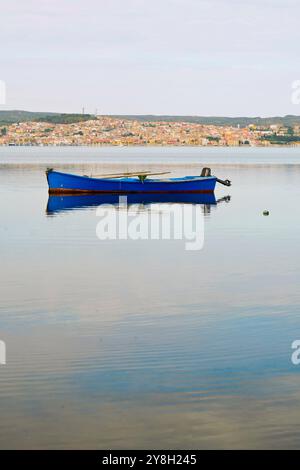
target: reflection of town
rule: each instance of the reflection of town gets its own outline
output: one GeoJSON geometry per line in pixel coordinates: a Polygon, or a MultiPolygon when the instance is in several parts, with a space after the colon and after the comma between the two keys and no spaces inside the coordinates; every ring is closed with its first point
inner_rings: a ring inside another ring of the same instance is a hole
{"type": "Polygon", "coordinates": [[[236,146],[248,145],[253,146],[270,146],[275,144],[300,145],[300,126],[288,127],[277,124],[266,126],[258,126],[253,124],[243,127],[207,125],[185,122],[145,121],[107,117],[98,117],[87,121],[65,124],[58,124],[43,122],[21,122],[0,126],[0,145],[147,145],[236,146]]]}

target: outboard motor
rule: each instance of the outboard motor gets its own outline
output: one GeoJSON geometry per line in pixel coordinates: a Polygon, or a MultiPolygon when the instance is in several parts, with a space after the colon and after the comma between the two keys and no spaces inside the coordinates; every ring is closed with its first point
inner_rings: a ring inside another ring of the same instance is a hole
{"type": "MultiPolygon", "coordinates": [[[[204,177],[211,177],[211,169],[207,167],[204,167],[202,170],[201,175],[199,176],[204,177]]],[[[218,178],[216,178],[216,181],[226,186],[231,186],[231,181],[227,179],[226,180],[222,180],[218,178]]]]}
{"type": "Polygon", "coordinates": [[[201,175],[199,176],[204,177],[211,177],[211,169],[207,167],[204,167],[202,170],[201,175]]]}

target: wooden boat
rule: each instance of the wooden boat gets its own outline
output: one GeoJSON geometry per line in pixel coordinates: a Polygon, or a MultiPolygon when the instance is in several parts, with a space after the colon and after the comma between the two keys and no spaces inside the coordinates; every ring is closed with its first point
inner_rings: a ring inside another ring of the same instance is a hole
{"type": "Polygon", "coordinates": [[[223,181],[212,175],[210,169],[204,168],[200,176],[187,176],[179,178],[171,178],[161,179],[151,178],[154,176],[166,174],[170,172],[156,173],[146,172],[146,171],[116,174],[102,175],[100,178],[76,175],[59,172],[49,169],[46,172],[50,194],[63,194],[96,193],[134,194],[138,193],[149,194],[180,193],[212,193],[217,182],[230,186],[230,180],[223,181]]]}

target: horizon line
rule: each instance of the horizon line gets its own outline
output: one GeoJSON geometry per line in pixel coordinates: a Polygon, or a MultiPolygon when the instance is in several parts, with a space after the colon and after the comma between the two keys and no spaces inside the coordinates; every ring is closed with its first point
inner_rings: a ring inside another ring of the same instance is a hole
{"type": "Polygon", "coordinates": [[[105,113],[101,114],[76,112],[40,111],[34,111],[23,109],[18,109],[0,109],[0,113],[18,112],[31,113],[56,114],[58,115],[63,114],[78,115],[93,116],[91,115],[100,116],[109,116],[114,117],[125,116],[131,116],[172,117],[189,117],[212,118],[224,118],[233,119],[244,118],[253,119],[260,118],[258,119],[278,118],[295,117],[300,118],[300,114],[268,115],[263,116],[259,115],[251,116],[253,115],[234,115],[236,116],[222,114],[218,115],[214,114],[209,115],[207,114],[169,114],[165,113],[161,114],[149,113],[128,113],[124,114],[120,113],[105,113]]]}

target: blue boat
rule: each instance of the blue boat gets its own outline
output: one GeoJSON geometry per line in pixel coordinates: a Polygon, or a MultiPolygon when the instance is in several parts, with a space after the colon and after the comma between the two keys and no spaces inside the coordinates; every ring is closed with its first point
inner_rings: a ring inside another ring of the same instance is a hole
{"type": "Polygon", "coordinates": [[[138,173],[127,173],[108,175],[101,175],[100,178],[76,175],[54,171],[53,169],[48,169],[46,173],[49,187],[49,194],[68,194],[97,193],[132,194],[141,194],[188,193],[213,193],[217,182],[230,186],[230,180],[223,181],[212,175],[210,168],[204,168],[200,176],[187,176],[179,178],[169,178],[163,179],[149,178],[149,176],[162,175],[167,173],[154,173],[142,171],[138,173]]]}

